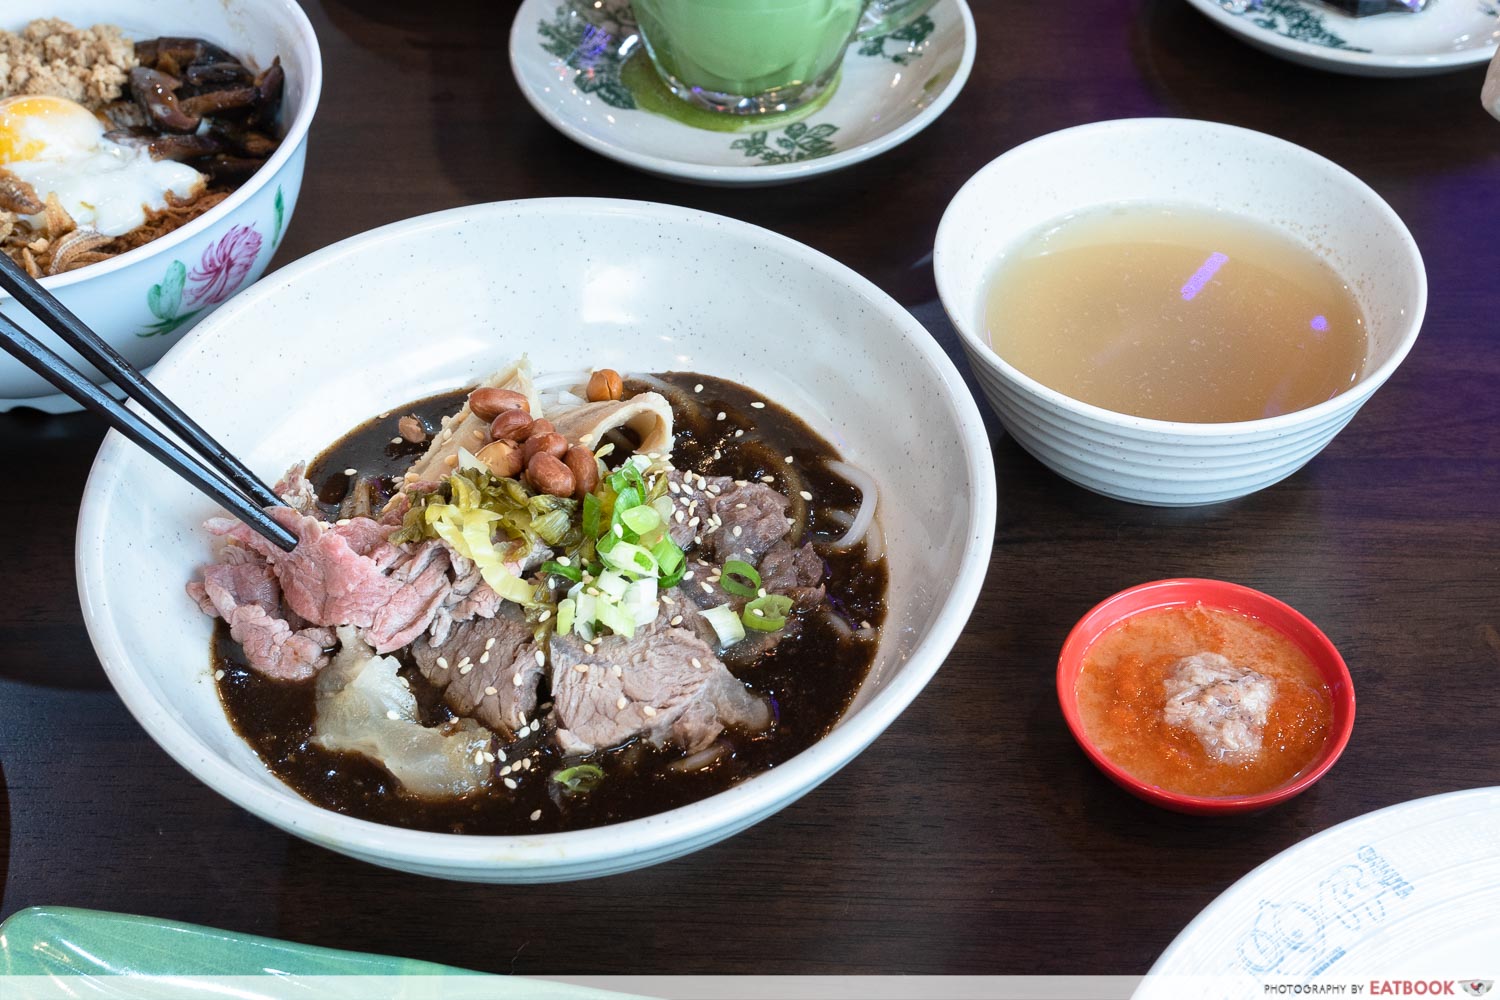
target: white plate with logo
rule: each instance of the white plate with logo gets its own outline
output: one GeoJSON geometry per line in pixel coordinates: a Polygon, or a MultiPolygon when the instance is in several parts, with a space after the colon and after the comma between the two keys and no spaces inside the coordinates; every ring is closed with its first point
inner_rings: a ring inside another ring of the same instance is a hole
{"type": "Polygon", "coordinates": [[[1230,887],[1181,932],[1156,962],[1137,993],[1136,1000],[1313,995],[1494,995],[1500,975],[1500,786],[1443,794],[1386,808],[1335,826],[1277,855],[1230,887]]]}
{"type": "Polygon", "coordinates": [[[1487,63],[1500,45],[1500,0],[1429,0],[1423,11],[1387,13],[1358,18],[1316,0],[1187,0],[1216,23],[1248,43],[1290,61],[1330,71],[1367,76],[1405,76],[1435,74],[1487,63]]]}
{"type": "Polygon", "coordinates": [[[746,120],[692,109],[665,90],[641,46],[629,0],[524,0],[513,23],[509,43],[512,70],[524,96],[546,121],[573,141],[616,161],[656,175],[711,185],[766,185],[788,183],[851,166],[906,142],[942,114],[960,92],[972,69],[977,46],[972,14],[965,0],[940,0],[918,20],[885,36],[853,42],[846,53],[839,80],[829,96],[804,109],[768,119],[746,120]]]}

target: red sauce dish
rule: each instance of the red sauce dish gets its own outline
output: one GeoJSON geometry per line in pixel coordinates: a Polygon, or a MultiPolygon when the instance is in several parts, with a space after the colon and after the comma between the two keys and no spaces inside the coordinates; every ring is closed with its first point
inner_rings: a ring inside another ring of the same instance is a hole
{"type": "Polygon", "coordinates": [[[1070,633],[1059,656],[1057,683],[1060,704],[1072,735],[1096,766],[1128,792],[1164,808],[1200,816],[1264,810],[1296,795],[1321,778],[1344,751],[1352,730],[1356,706],[1350,672],[1332,642],[1302,614],[1268,595],[1236,584],[1206,579],[1171,579],[1136,585],[1105,600],[1083,617],[1070,633]]]}

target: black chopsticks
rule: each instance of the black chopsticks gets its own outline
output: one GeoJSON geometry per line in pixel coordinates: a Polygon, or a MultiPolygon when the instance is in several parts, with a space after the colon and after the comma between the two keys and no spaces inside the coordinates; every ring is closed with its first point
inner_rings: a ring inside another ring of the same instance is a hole
{"type": "Polygon", "coordinates": [[[87,409],[104,417],[109,424],[279,547],[289,551],[297,544],[294,536],[263,511],[265,506],[283,506],[283,502],[232,454],[209,435],[9,257],[0,250],[0,286],[74,350],[101,371],[164,426],[202,456],[202,462],[110,396],[11,319],[0,313],[0,347],[87,409]]]}

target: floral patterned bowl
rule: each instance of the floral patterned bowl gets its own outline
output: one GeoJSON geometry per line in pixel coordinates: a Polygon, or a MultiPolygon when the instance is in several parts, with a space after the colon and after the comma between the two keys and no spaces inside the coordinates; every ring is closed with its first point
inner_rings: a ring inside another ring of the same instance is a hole
{"type": "MultiPolygon", "coordinates": [[[[203,36],[263,66],[279,55],[287,74],[282,114],[283,143],[265,166],[223,202],[182,228],[116,258],[43,280],[42,284],[138,368],[151,365],[187,330],[232,295],[261,276],[279,244],[296,202],[304,170],[307,135],[321,89],[321,59],[312,27],[294,0],[178,0],[170,5],[141,0],[7,0],[0,27],[14,30],[39,17],[58,17],[79,25],[111,22],[136,39],[167,35],[203,36]]],[[[78,407],[8,355],[0,358],[0,411],[23,405],[58,413],[78,407]]],[[[93,371],[1,291],[0,309],[83,369],[93,371]]]]}

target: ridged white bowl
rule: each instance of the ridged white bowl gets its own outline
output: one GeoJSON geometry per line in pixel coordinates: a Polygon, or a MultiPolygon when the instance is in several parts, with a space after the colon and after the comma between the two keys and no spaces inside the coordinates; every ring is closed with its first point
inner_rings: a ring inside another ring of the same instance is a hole
{"type": "Polygon", "coordinates": [[[1106,496],[1159,507],[1200,505],[1236,498],[1266,487],[1292,474],[1322,449],[1401,363],[1416,339],[1426,307],[1426,277],[1418,247],[1399,217],[1374,191],[1345,169],[1292,143],[1238,127],[1184,119],[1130,119],[1090,124],[1052,133],[1012,149],[981,169],[953,198],[938,229],[933,262],[939,293],[990,404],[1017,443],[1064,478],[1106,496]],[[1370,343],[1363,377],[1346,392],[1315,406],[1274,417],[1229,423],[1190,423],[1132,417],[1075,400],[1021,373],[990,348],[984,320],[986,292],[999,259],[1038,227],[1074,212],[1124,202],[1192,205],[1245,215],[1277,227],[1322,255],[1346,280],[1365,313],[1370,343]]]}

